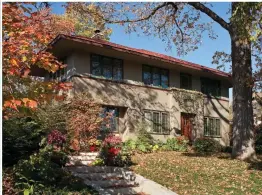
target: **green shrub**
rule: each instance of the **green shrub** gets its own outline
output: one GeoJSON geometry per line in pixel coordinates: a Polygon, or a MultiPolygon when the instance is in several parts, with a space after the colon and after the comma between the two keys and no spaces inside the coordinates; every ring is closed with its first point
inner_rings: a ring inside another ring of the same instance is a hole
{"type": "Polygon", "coordinates": [[[103,166],[105,164],[103,159],[101,158],[96,158],[94,162],[91,164],[94,166],[103,166]]]}
{"type": "Polygon", "coordinates": [[[19,118],[15,117],[17,118],[11,118],[7,120],[3,120],[3,165],[6,166],[10,166],[16,164],[20,159],[24,159],[28,158],[31,154],[38,150],[39,150],[39,144],[44,134],[43,130],[41,128],[40,124],[30,117],[23,117],[19,118]]]}
{"type": "Polygon", "coordinates": [[[62,169],[60,169],[60,165],[55,162],[62,160],[57,158],[54,162],[55,155],[59,153],[61,154],[60,158],[64,159],[65,157],[59,152],[53,151],[51,146],[48,146],[40,150],[40,152],[30,156],[31,157],[27,160],[23,160],[19,161],[17,165],[15,166],[16,178],[22,186],[19,186],[22,188],[29,187],[26,185],[31,184],[39,183],[44,184],[48,184],[50,185],[57,181],[61,179],[62,173],[61,175],[62,169]]]}
{"type": "Polygon", "coordinates": [[[138,130],[137,143],[147,144],[149,145],[153,145],[155,141],[151,134],[146,130],[147,126],[146,128],[146,124],[141,124],[138,130]]]}
{"type": "Polygon", "coordinates": [[[137,152],[148,153],[152,152],[153,146],[155,141],[151,134],[146,130],[146,124],[141,124],[138,131],[138,135],[136,141],[136,150],[137,152]]]}
{"type": "Polygon", "coordinates": [[[193,145],[193,149],[198,153],[202,153],[209,154],[219,152],[221,151],[221,145],[218,143],[219,142],[211,138],[202,137],[204,138],[197,138],[194,143],[193,145]]]}
{"type": "Polygon", "coordinates": [[[48,145],[42,149],[38,153],[31,155],[28,160],[20,160],[17,165],[15,165],[13,170],[14,174],[15,184],[16,189],[25,193],[26,194],[37,194],[41,195],[46,194],[46,195],[53,194],[60,194],[64,195],[71,194],[91,194],[90,188],[85,185],[81,179],[73,176],[67,172],[61,167],[67,162],[67,158],[66,154],[62,151],[56,151],[52,146],[48,145]]]}
{"type": "Polygon", "coordinates": [[[114,157],[113,161],[113,165],[117,166],[122,167],[130,166],[132,164],[131,155],[129,151],[126,151],[122,150],[114,157]]]}
{"type": "Polygon", "coordinates": [[[123,142],[123,147],[126,151],[127,150],[131,152],[135,151],[137,146],[136,141],[132,139],[128,139],[127,141],[123,142]]]}
{"type": "Polygon", "coordinates": [[[168,138],[166,142],[167,143],[165,143],[160,147],[164,150],[169,151],[180,151],[182,152],[187,151],[187,147],[189,142],[185,137],[181,136],[181,137],[168,138]]]}

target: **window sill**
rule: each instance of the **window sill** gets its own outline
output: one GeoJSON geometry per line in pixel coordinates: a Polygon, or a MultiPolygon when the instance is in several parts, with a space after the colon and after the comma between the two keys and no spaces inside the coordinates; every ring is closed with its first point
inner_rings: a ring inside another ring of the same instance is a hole
{"type": "Polygon", "coordinates": [[[162,133],[152,132],[148,132],[149,134],[156,135],[170,135],[170,131],[169,133],[162,133]]]}
{"type": "Polygon", "coordinates": [[[204,135],[204,137],[217,138],[222,138],[222,136],[214,136],[208,135],[204,135]]]}

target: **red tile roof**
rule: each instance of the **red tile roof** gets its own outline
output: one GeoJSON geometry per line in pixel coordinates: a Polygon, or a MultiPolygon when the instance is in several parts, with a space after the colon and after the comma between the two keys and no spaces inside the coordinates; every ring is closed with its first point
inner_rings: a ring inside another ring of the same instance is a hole
{"type": "Polygon", "coordinates": [[[201,71],[213,73],[213,74],[229,78],[231,78],[231,74],[211,68],[197,64],[190,62],[178,59],[173,57],[142,49],[138,49],[125,46],[113,43],[108,41],[96,39],[89,38],[82,36],[76,36],[61,34],[59,34],[54,40],[49,43],[50,46],[56,45],[54,44],[61,39],[65,39],[97,46],[109,48],[115,50],[132,54],[155,59],[170,63],[175,63],[184,67],[185,67],[197,70],[201,70],[201,71]]]}

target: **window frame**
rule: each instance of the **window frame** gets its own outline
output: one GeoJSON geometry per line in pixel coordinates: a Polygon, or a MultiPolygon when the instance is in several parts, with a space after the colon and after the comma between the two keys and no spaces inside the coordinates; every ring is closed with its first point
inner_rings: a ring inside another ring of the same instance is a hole
{"type": "MultiPolygon", "coordinates": [[[[103,114],[105,114],[109,112],[104,110],[107,110],[112,109],[117,110],[117,115],[115,117],[116,122],[117,122],[116,126],[116,130],[110,130],[111,133],[118,133],[119,131],[119,122],[120,108],[118,107],[112,106],[108,106],[104,105],[103,107],[102,105],[103,111],[102,115],[103,114]]],[[[103,132],[104,132],[102,129],[102,127],[100,131],[103,132]]]]}
{"type": "MultiPolygon", "coordinates": [[[[66,78],[63,78],[66,76],[67,78],[67,72],[68,68],[67,70],[68,65],[67,65],[63,68],[59,68],[56,72],[52,73],[54,72],[49,72],[48,77],[50,81],[57,81],[62,82],[66,81],[66,78]]],[[[63,64],[66,64],[66,57],[61,60],[63,64]]]]}
{"type": "Polygon", "coordinates": [[[90,75],[92,75],[94,77],[102,77],[109,80],[118,81],[123,81],[124,77],[124,60],[122,59],[111,57],[103,55],[92,53],[90,55],[90,75]],[[121,71],[121,78],[119,79],[114,79],[114,68],[117,67],[117,66],[112,63],[110,64],[111,68],[111,78],[108,78],[104,77],[104,69],[103,58],[108,58],[113,62],[114,60],[118,60],[122,63],[120,63],[121,71]],[[95,75],[93,74],[93,70],[94,70],[92,61],[93,57],[94,56],[98,56],[99,65],[101,74],[99,75],[95,75]]]}
{"type": "Polygon", "coordinates": [[[170,135],[170,113],[166,111],[149,110],[147,109],[143,111],[143,118],[144,122],[149,122],[150,131],[147,132],[151,134],[166,135],[170,135]],[[163,119],[162,115],[165,114],[166,114],[167,119],[167,129],[164,129],[163,124],[163,119]],[[154,114],[158,114],[159,118],[159,122],[157,123],[154,122],[154,114]],[[147,118],[146,118],[145,114],[148,113],[150,113],[150,116],[151,120],[147,118]],[[158,126],[158,131],[155,131],[154,129],[155,125],[158,126]]]}
{"type": "Polygon", "coordinates": [[[170,86],[170,78],[169,69],[162,68],[155,66],[148,65],[146,64],[142,64],[142,82],[146,85],[157,86],[155,87],[169,88],[170,86]],[[145,69],[146,67],[149,68],[150,72],[150,84],[146,84],[145,82],[144,75],[145,69]],[[153,71],[154,69],[158,70],[159,79],[160,85],[154,85],[153,82],[154,81],[153,76],[154,71],[153,71]],[[167,72],[167,78],[168,82],[167,83],[167,87],[163,87],[162,82],[162,75],[164,75],[163,72],[167,72]]]}
{"type": "Polygon", "coordinates": [[[207,137],[221,138],[221,122],[220,118],[216,117],[212,117],[206,116],[204,117],[204,136],[207,137]],[[219,125],[219,129],[217,129],[218,127],[217,127],[218,125],[216,124],[220,124],[219,125]],[[218,135],[217,132],[217,131],[219,131],[218,135]],[[211,122],[212,120],[212,124],[211,126],[211,122]],[[206,122],[207,120],[207,123],[205,123],[206,122]],[[209,133],[206,133],[207,132],[209,133]]]}
{"type": "Polygon", "coordinates": [[[208,96],[221,97],[221,82],[220,80],[212,79],[206,77],[202,77],[200,78],[201,84],[201,92],[206,95],[208,96]],[[209,89],[217,89],[216,92],[216,94],[213,94],[213,91],[209,89]],[[214,86],[217,85],[219,86],[214,86]]]}
{"type": "Polygon", "coordinates": [[[180,87],[181,89],[192,90],[192,75],[190,74],[181,72],[180,75],[180,87]],[[182,77],[188,77],[189,83],[190,86],[188,88],[182,87],[182,77]]]}

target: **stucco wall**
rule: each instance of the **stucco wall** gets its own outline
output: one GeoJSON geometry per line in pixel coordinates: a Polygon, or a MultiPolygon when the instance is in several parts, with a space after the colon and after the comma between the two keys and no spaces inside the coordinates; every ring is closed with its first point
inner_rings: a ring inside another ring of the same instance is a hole
{"type": "MultiPolygon", "coordinates": [[[[171,131],[169,135],[160,135],[152,134],[157,139],[161,139],[161,140],[178,135],[182,132],[180,130],[181,126],[180,122],[181,118],[180,119],[181,112],[185,112],[176,98],[183,99],[180,97],[178,97],[179,92],[175,90],[165,90],[140,86],[125,84],[116,83],[101,79],[97,79],[85,77],[74,77],[72,81],[73,81],[74,85],[74,93],[76,94],[83,91],[88,93],[88,95],[99,103],[105,105],[117,106],[120,107],[120,132],[124,137],[126,139],[135,136],[135,132],[138,128],[143,118],[143,111],[148,110],[165,111],[170,113],[170,127],[171,131]]],[[[194,124],[193,137],[199,137],[201,134],[201,129],[203,129],[203,115],[202,111],[203,107],[202,102],[200,107],[196,109],[192,109],[192,113],[196,115],[194,124]]]]}
{"type": "MultiPolygon", "coordinates": [[[[165,139],[168,137],[179,135],[181,127],[181,112],[187,112],[181,106],[177,97],[178,91],[170,89],[168,90],[157,89],[149,87],[134,85],[138,82],[142,82],[142,64],[134,60],[124,60],[123,68],[124,72],[124,79],[130,84],[123,84],[112,82],[107,80],[90,78],[87,76],[79,77],[75,77],[72,79],[74,86],[74,92],[86,92],[99,103],[107,105],[118,106],[120,107],[119,127],[121,133],[126,140],[129,137],[135,136],[135,129],[137,129],[140,122],[142,121],[144,109],[162,111],[166,111],[170,113],[170,124],[171,130],[170,135],[152,135],[157,139],[165,139]]],[[[228,117],[228,89],[221,81],[222,86],[221,91],[224,100],[218,99],[210,99],[206,98],[198,101],[194,104],[200,104],[195,110],[194,128],[193,131],[193,138],[203,136],[203,121],[205,116],[219,117],[221,120],[221,138],[217,138],[224,146],[229,144],[228,136],[229,126],[227,119],[228,117]]],[[[71,55],[68,60],[68,67],[73,68],[76,73],[84,75],[90,73],[90,53],[78,52],[71,55]]],[[[180,88],[180,71],[175,69],[169,69],[170,73],[169,77],[170,81],[170,87],[180,88]]],[[[197,91],[201,91],[200,76],[196,75],[192,75],[192,88],[197,91]]]]}

